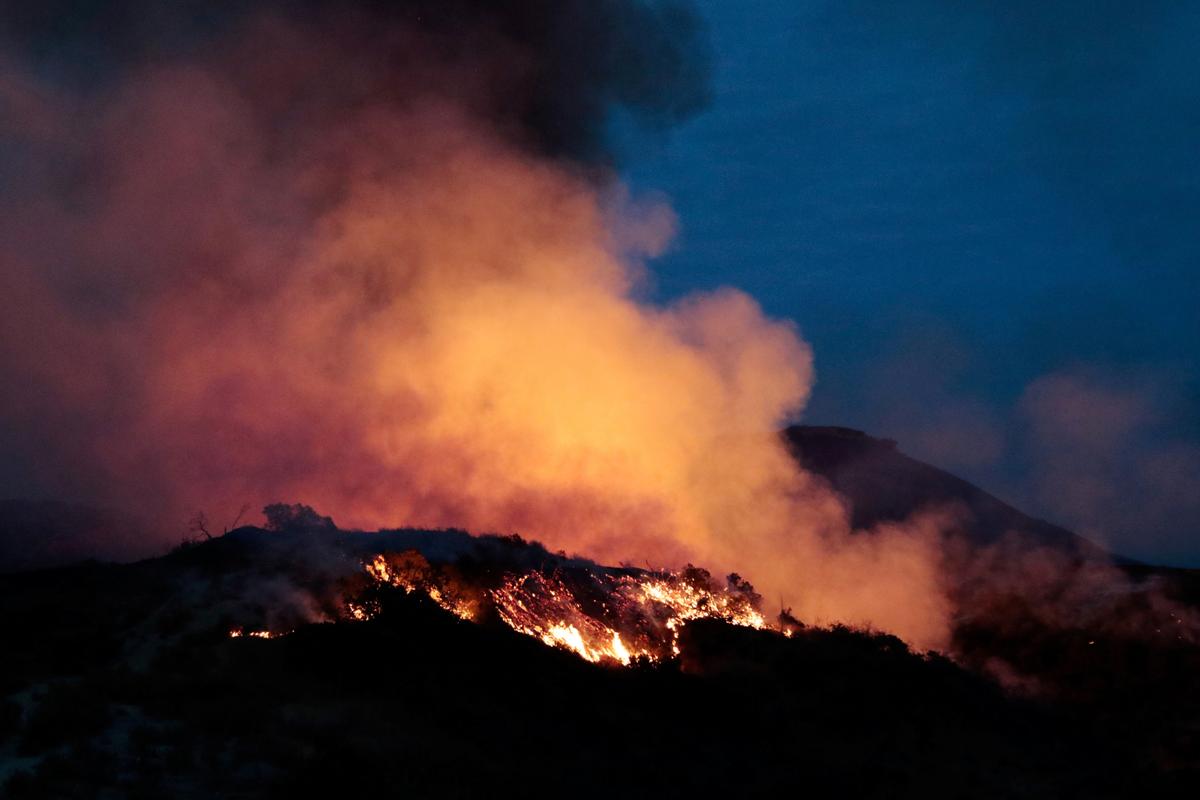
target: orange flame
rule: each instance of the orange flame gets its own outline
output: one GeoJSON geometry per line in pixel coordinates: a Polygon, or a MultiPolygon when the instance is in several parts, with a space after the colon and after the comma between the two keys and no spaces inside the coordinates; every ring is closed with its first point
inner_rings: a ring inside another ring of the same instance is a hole
{"type": "MultiPolygon", "coordinates": [[[[692,568],[684,572],[632,572],[616,575],[588,573],[574,585],[564,577],[536,572],[507,576],[500,586],[484,592],[500,620],[517,632],[572,652],[590,662],[611,662],[628,665],[637,660],[657,661],[679,654],[678,637],[683,622],[708,617],[759,629],[768,627],[748,587],[714,588],[706,572],[692,568]]],[[[363,565],[368,575],[378,583],[399,587],[410,593],[420,591],[450,613],[467,620],[476,619],[476,609],[439,582],[430,565],[417,553],[377,555],[363,565]]],[[[347,605],[350,618],[359,621],[371,618],[379,609],[352,602],[347,605]]]]}
{"type": "MultiPolygon", "coordinates": [[[[441,607],[462,619],[469,620],[474,619],[475,611],[471,603],[437,584],[431,575],[428,562],[415,551],[392,556],[392,562],[381,553],[364,565],[366,572],[377,582],[402,588],[408,593],[421,591],[441,607]]],[[[372,613],[362,606],[350,604],[350,615],[357,620],[367,619],[372,613]]]]}

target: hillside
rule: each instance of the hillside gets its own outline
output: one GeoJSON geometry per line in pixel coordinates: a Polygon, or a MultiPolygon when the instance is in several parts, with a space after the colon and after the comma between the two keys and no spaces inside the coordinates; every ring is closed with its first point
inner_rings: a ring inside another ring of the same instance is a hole
{"type": "MultiPolygon", "coordinates": [[[[512,630],[492,616],[464,622],[420,593],[381,587],[373,596],[377,613],[360,623],[336,612],[358,574],[355,565],[373,553],[420,552],[434,569],[451,570],[463,581],[522,571],[583,578],[615,574],[599,565],[555,555],[521,540],[429,531],[344,533],[328,528],[273,531],[246,528],[159,558],[128,565],[85,565],[0,577],[0,633],[12,654],[0,663],[0,757],[9,797],[278,797],[320,794],[462,797],[514,793],[526,796],[711,796],[711,786],[735,787],[740,796],[767,796],[786,791],[861,797],[1101,797],[1182,795],[1198,774],[1195,747],[1177,733],[1196,721],[1195,650],[1106,639],[1104,655],[1082,665],[1094,678],[1090,692],[1070,697],[1013,695],[985,675],[940,656],[914,654],[893,637],[843,629],[823,630],[789,624],[790,636],[701,618],[682,627],[677,658],[622,667],[588,662],[512,630]],[[229,631],[264,627],[287,634],[277,638],[231,637],[229,631]],[[1124,687],[1118,703],[1108,696],[1115,685],[1124,687]]],[[[1067,661],[1094,655],[1045,647],[1047,681],[1067,661]]]]}
{"type": "Polygon", "coordinates": [[[970,483],[945,471],[905,455],[892,440],[876,438],[857,430],[840,427],[791,426],[784,433],[793,454],[805,468],[823,477],[847,500],[853,527],[867,530],[883,522],[899,522],[924,509],[946,508],[966,512],[961,521],[962,531],[976,544],[993,544],[1012,532],[1041,545],[1092,557],[1106,556],[1099,546],[1065,529],[1027,515],[970,483]]]}

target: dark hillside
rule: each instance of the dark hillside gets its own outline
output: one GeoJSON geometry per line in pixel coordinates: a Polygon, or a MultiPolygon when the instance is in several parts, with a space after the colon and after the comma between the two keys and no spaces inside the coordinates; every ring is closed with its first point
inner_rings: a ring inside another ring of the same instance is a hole
{"type": "Polygon", "coordinates": [[[1026,515],[963,479],[903,454],[893,440],[876,438],[857,430],[839,427],[792,426],[785,431],[785,437],[794,455],[804,467],[826,479],[848,502],[855,528],[870,528],[882,522],[899,522],[924,509],[948,507],[966,511],[963,531],[977,544],[991,544],[1010,533],[1018,533],[1040,544],[1083,555],[1104,556],[1104,551],[1096,545],[1065,529],[1026,515]]]}
{"type": "Polygon", "coordinates": [[[708,620],[684,628],[678,660],[623,668],[590,664],[496,623],[461,621],[419,595],[395,591],[381,595],[381,613],[368,622],[305,623],[295,617],[334,601],[338,583],[364,553],[395,547],[424,547],[432,559],[516,568],[523,564],[584,567],[517,540],[425,531],[355,534],[326,531],[270,532],[247,528],[157,559],[124,566],[90,565],[0,577],[0,633],[11,655],[0,665],[0,756],[10,797],[289,797],[328,794],[396,797],[561,796],[712,796],[712,786],[735,787],[740,797],[799,793],[861,797],[1088,797],[1161,796],[1181,791],[1195,776],[1195,763],[1157,764],[1138,754],[1147,719],[1120,738],[1096,735],[1083,706],[1009,696],[990,680],[938,656],[916,656],[893,637],[845,630],[798,629],[791,638],[708,620]],[[291,634],[270,640],[228,637],[231,625],[295,626],[291,634]]]}

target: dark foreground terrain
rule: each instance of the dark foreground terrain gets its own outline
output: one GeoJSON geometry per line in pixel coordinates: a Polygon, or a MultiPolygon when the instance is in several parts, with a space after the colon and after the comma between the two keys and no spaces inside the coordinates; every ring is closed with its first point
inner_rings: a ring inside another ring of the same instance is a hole
{"type": "Polygon", "coordinates": [[[134,564],[84,564],[0,575],[0,796],[70,798],[645,796],[672,797],[816,796],[863,797],[1195,797],[1200,783],[1200,652],[1195,637],[1200,575],[1100,558],[1093,545],[1025,516],[950,475],[906,458],[889,443],[840,429],[795,429],[789,434],[800,458],[852,500],[859,526],[905,517],[927,503],[957,503],[968,545],[958,551],[956,636],[948,655],[914,654],[894,637],[862,631],[797,628],[791,638],[711,620],[691,621],[680,635],[678,659],[623,667],[592,664],[512,630],[495,618],[464,622],[417,592],[381,591],[376,617],[360,622],[347,619],[345,599],[371,553],[412,551],[483,581],[501,573],[603,569],[516,539],[421,531],[349,533],[314,515],[267,530],[249,527],[134,564]],[[238,628],[291,633],[272,640],[228,635],[238,628]]]}
{"type": "MultiPolygon", "coordinates": [[[[775,796],[794,792],[852,797],[1087,797],[1192,796],[1196,785],[1196,650],[1112,639],[1088,646],[1085,631],[1027,631],[1022,641],[1039,643],[1041,693],[1016,697],[991,679],[939,656],[915,656],[893,637],[843,630],[802,629],[792,638],[705,620],[687,625],[678,661],[625,668],[593,665],[500,625],[462,621],[417,594],[392,593],[372,621],[303,625],[281,639],[229,638],[235,624],[288,624],[278,608],[306,614],[333,596],[332,571],[313,568],[338,553],[352,559],[366,548],[392,549],[449,536],[461,558],[511,563],[557,557],[515,540],[474,540],[456,533],[341,534],[335,531],[281,532],[242,529],[225,537],[134,565],[87,565],[0,577],[0,632],[7,654],[0,667],[0,757],[9,798],[382,796],[775,796]]],[[[1014,647],[1003,630],[967,630],[973,654],[1014,647]]]]}

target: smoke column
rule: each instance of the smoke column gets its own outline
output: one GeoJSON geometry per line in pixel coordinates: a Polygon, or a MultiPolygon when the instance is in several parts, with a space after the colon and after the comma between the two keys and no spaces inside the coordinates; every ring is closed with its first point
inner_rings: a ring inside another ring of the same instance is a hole
{"type": "Polygon", "coordinates": [[[653,128],[682,117],[703,99],[704,60],[694,19],[677,5],[634,2],[531,4],[487,4],[370,4],[338,11],[313,3],[289,14],[264,4],[181,25],[127,3],[124,50],[86,27],[46,31],[44,18],[5,20],[10,42],[0,75],[4,145],[0,269],[0,376],[8,388],[0,403],[7,458],[40,490],[112,503],[155,519],[166,544],[179,538],[169,523],[201,508],[215,516],[277,500],[306,502],[350,526],[455,526],[477,531],[514,532],[599,559],[735,569],[809,621],[876,625],[926,647],[945,641],[947,613],[938,575],[936,519],[852,538],[840,501],[793,463],[775,432],[804,406],[813,378],[810,352],[791,324],[766,318],[752,299],[732,289],[691,296],[661,308],[638,299],[646,260],[669,243],[674,220],[668,208],[627,196],[613,175],[602,131],[611,109],[621,107],[653,128]],[[86,43],[98,41],[95,75],[84,68],[86,43]]]}

